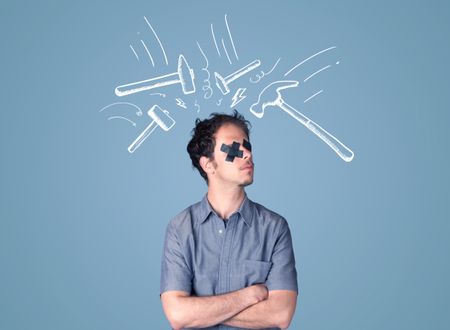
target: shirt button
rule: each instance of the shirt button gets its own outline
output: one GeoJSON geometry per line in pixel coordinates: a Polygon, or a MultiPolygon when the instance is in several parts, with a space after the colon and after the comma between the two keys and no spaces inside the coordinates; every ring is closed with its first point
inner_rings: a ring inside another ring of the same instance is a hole
{"type": "Polygon", "coordinates": [[[223,230],[221,228],[218,232],[220,233],[218,234],[222,234],[223,232],[223,230]]]}

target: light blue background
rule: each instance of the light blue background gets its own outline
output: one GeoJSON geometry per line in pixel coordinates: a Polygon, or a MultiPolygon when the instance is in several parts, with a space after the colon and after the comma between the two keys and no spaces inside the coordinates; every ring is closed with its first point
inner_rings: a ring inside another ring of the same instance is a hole
{"type": "Polygon", "coordinates": [[[198,114],[192,104],[201,94],[183,97],[177,85],[166,90],[191,105],[187,110],[176,106],[173,97],[165,99],[147,94],[131,96],[127,99],[146,110],[156,102],[169,110],[177,123],[169,133],[158,130],[131,156],[125,148],[148,123],[149,118],[135,116],[137,128],[121,120],[107,120],[109,115],[133,116],[133,111],[123,106],[98,113],[102,107],[121,100],[112,92],[117,85],[174,71],[177,56],[183,52],[196,72],[205,64],[194,42],[198,40],[211,59],[211,70],[230,73],[258,57],[266,71],[281,56],[279,68],[258,85],[247,84],[249,97],[236,107],[253,123],[252,138],[256,166],[255,183],[247,189],[250,198],[284,215],[291,225],[299,275],[299,303],[291,329],[448,329],[450,325],[449,199],[450,195],[448,134],[450,126],[449,104],[450,12],[446,1],[282,1],[137,1],[4,2],[0,5],[1,49],[1,118],[0,329],[169,329],[159,303],[160,255],[167,221],[185,207],[201,199],[207,188],[196,171],[192,170],[185,148],[195,119],[216,111],[230,111],[229,101],[221,108],[205,101],[198,114]],[[297,89],[284,93],[286,101],[308,115],[350,147],[356,154],[354,161],[346,164],[325,144],[289,116],[272,107],[261,120],[249,113],[248,106],[262,87],[305,58],[332,45],[338,47],[298,70],[291,77],[300,80],[325,65],[340,62],[297,89]],[[218,31],[225,31],[224,14],[228,19],[240,61],[231,64],[215,55],[210,31],[211,22],[218,31]],[[137,61],[129,47],[130,43],[142,52],[138,39],[145,38],[158,64],[154,69],[148,61],[137,61]],[[148,17],[165,46],[170,66],[165,65],[142,16],[148,17]],[[323,88],[324,92],[303,106],[304,98],[323,88]]]}

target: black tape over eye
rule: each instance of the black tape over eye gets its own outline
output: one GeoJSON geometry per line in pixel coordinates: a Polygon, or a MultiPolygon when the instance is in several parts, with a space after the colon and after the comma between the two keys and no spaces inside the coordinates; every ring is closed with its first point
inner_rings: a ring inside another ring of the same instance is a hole
{"type": "Polygon", "coordinates": [[[250,142],[245,139],[243,141],[243,147],[247,149],[247,150],[251,152],[252,150],[252,146],[250,142]]]}
{"type": "Polygon", "coordinates": [[[243,158],[243,151],[238,149],[241,147],[240,146],[240,143],[234,141],[232,145],[230,146],[231,145],[222,144],[220,151],[227,153],[226,161],[233,162],[235,157],[242,158],[243,158]]]}

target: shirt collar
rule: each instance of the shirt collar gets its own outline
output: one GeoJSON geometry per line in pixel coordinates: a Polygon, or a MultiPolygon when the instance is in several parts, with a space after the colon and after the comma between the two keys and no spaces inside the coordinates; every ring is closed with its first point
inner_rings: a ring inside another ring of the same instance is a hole
{"type": "MultiPolygon", "coordinates": [[[[253,209],[254,207],[252,201],[248,199],[246,193],[244,199],[239,208],[235,213],[239,213],[245,223],[249,226],[251,226],[253,218],[253,209]]],[[[207,198],[207,193],[203,198],[200,203],[199,210],[199,220],[201,224],[206,221],[211,213],[213,213],[217,215],[211,206],[207,198]]]]}

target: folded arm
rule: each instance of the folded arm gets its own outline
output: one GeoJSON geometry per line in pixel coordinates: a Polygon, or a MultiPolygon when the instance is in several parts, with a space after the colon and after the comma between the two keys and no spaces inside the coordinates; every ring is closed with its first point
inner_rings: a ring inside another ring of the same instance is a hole
{"type": "Polygon", "coordinates": [[[162,303],[164,311],[173,329],[192,328],[203,328],[219,324],[239,313],[251,306],[265,300],[268,296],[267,289],[264,285],[254,285],[243,289],[221,295],[201,297],[191,296],[186,292],[182,291],[170,291],[164,292],[161,296],[162,303]]]}
{"type": "Polygon", "coordinates": [[[268,299],[262,301],[247,308],[241,312],[221,323],[230,326],[252,329],[256,329],[274,327],[284,329],[288,328],[296,308],[297,292],[286,290],[274,290],[269,292],[268,299]]]}

